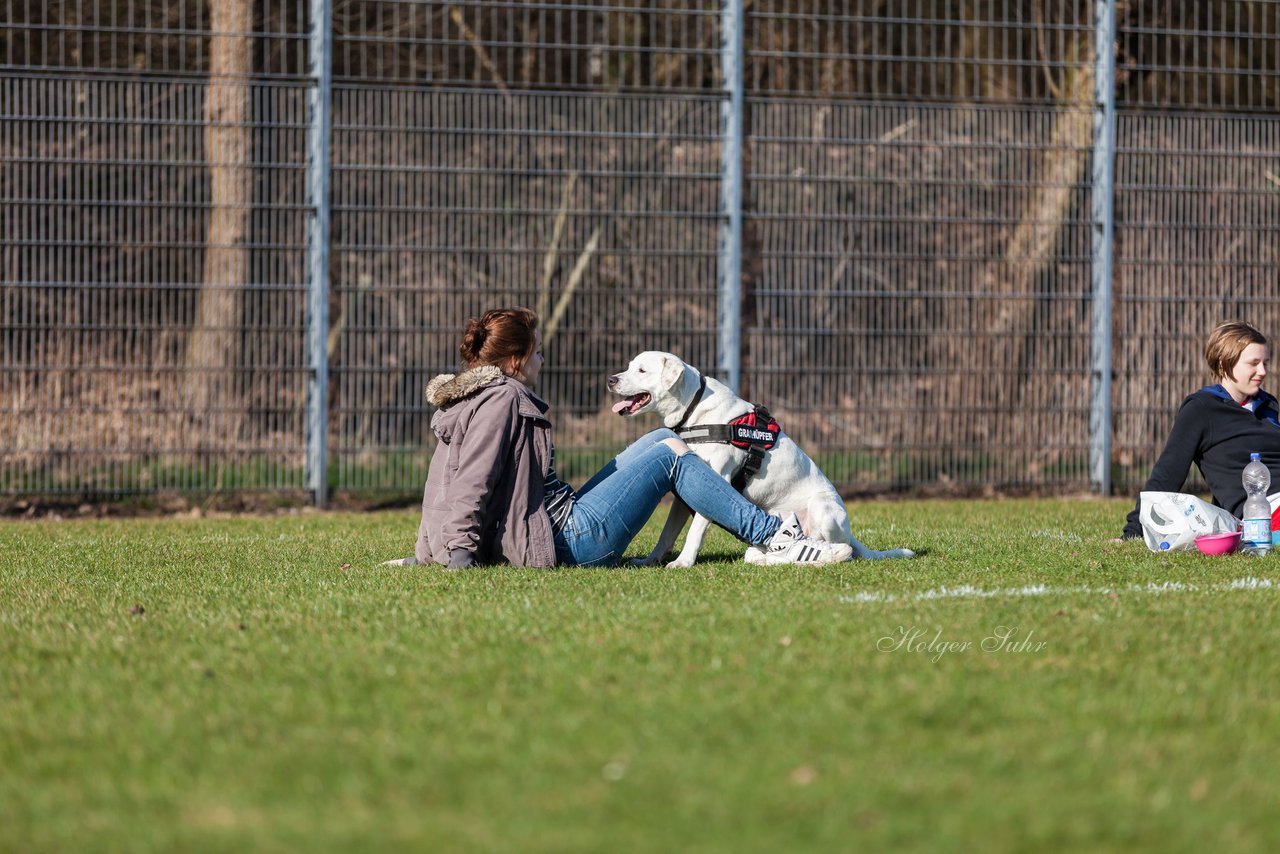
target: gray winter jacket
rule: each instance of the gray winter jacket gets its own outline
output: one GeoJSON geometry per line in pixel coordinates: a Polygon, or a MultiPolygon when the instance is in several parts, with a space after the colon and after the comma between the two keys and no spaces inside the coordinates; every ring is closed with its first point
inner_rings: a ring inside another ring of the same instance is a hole
{"type": "Polygon", "coordinates": [[[460,549],[473,553],[478,564],[505,563],[521,566],[547,567],[556,564],[551,522],[544,505],[544,481],[550,466],[552,435],[546,404],[521,383],[504,375],[498,367],[484,366],[456,374],[437,375],[427,386],[427,402],[439,407],[430,424],[440,442],[431,460],[423,497],[422,518],[414,555],[419,562],[449,564],[451,550],[460,549]]]}

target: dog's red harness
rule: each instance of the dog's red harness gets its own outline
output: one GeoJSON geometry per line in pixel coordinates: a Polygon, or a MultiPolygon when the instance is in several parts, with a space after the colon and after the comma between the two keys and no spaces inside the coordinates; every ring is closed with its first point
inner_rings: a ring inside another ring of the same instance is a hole
{"type": "Polygon", "coordinates": [[[741,492],[752,477],[759,471],[764,459],[765,451],[772,449],[778,442],[781,432],[780,426],[764,406],[755,406],[754,410],[725,424],[695,426],[680,431],[679,435],[686,443],[711,442],[727,443],[747,451],[747,457],[743,466],[733,477],[732,484],[737,491],[741,492]]]}

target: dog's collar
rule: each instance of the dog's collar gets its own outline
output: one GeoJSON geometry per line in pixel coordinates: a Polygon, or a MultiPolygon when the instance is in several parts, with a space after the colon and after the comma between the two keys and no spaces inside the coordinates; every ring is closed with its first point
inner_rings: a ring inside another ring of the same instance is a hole
{"type": "Polygon", "coordinates": [[[693,412],[701,401],[706,388],[706,380],[705,376],[700,376],[700,383],[699,388],[692,401],[685,411],[679,423],[672,429],[676,432],[682,430],[693,412]]]}

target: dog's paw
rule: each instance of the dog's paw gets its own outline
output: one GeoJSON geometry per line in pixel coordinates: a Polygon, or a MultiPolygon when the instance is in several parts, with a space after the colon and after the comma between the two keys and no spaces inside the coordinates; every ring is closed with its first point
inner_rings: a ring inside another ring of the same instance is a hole
{"type": "Polygon", "coordinates": [[[665,567],[669,569],[690,568],[693,566],[693,560],[685,560],[679,557],[667,563],[665,567]]]}
{"type": "Polygon", "coordinates": [[[381,565],[388,566],[414,566],[419,565],[419,561],[414,557],[409,557],[384,561],[381,565]]]}
{"type": "Polygon", "coordinates": [[[654,566],[660,564],[661,560],[661,556],[656,557],[652,555],[640,558],[634,558],[628,561],[628,565],[637,567],[654,566]]]}

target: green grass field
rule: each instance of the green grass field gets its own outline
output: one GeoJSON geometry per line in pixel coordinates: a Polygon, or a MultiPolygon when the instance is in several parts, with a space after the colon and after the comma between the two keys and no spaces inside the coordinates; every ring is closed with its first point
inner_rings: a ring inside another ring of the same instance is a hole
{"type": "MultiPolygon", "coordinates": [[[[0,523],[0,851],[477,850],[481,851],[1280,850],[1280,631],[1280,557],[1152,555],[1139,543],[1112,544],[1128,502],[1089,500],[870,502],[853,506],[856,532],[875,547],[908,545],[929,553],[911,562],[853,563],[834,568],[748,567],[730,538],[717,531],[695,569],[557,570],[386,568],[379,561],[409,553],[418,518],[411,512],[234,518],[0,523]]],[[[661,512],[633,553],[645,552],[656,537],[661,512]]]]}

